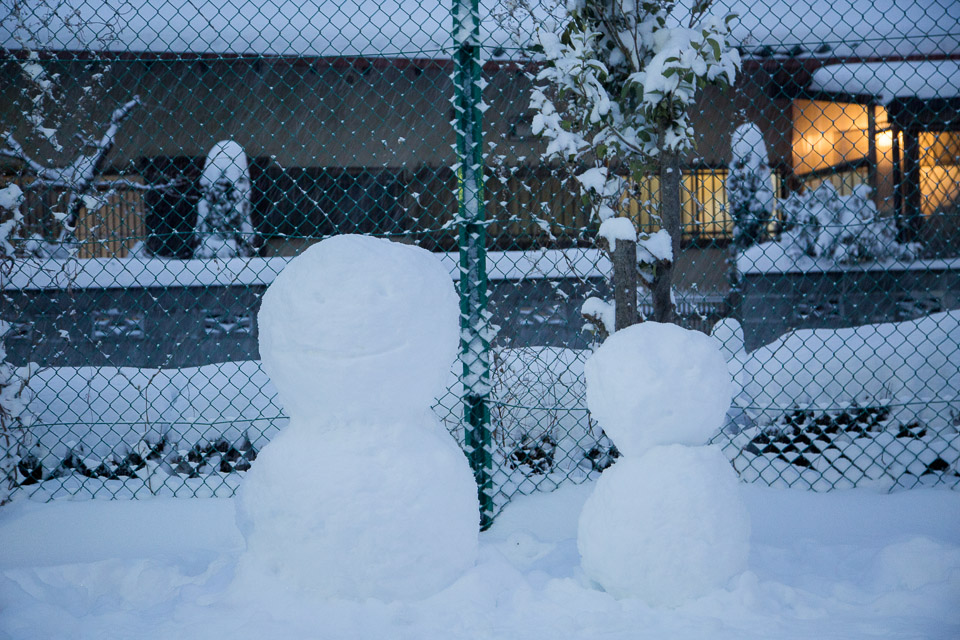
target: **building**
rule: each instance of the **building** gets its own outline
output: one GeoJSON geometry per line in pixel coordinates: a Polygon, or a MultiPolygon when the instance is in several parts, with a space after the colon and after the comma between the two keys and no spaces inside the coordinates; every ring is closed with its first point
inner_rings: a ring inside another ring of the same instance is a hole
{"type": "MultiPolygon", "coordinates": [[[[117,102],[138,94],[144,103],[124,127],[116,152],[110,157],[111,171],[148,183],[186,177],[186,188],[166,193],[130,191],[115,194],[112,207],[88,212],[78,225],[82,257],[124,255],[140,237],[159,255],[188,256],[197,191],[194,185],[207,150],[222,138],[238,140],[251,159],[255,223],[265,240],[264,255],[289,254],[311,237],[353,231],[412,237],[427,246],[444,250],[455,246],[455,161],[448,8],[435,0],[301,4],[284,0],[253,10],[248,4],[170,3],[158,9],[138,0],[122,15],[118,34],[97,54],[70,52],[83,49],[81,37],[57,35],[60,74],[74,81],[67,94],[78,92],[100,73],[105,91],[90,119],[100,122],[117,102]]],[[[842,192],[864,182],[874,187],[878,208],[899,218],[905,237],[918,237],[925,218],[955,205],[960,181],[957,105],[960,82],[960,36],[948,29],[960,21],[958,6],[928,7],[927,3],[805,0],[758,2],[720,0],[715,7],[740,15],[733,25],[745,62],[735,91],[706,90],[694,111],[699,145],[686,164],[684,209],[689,283],[710,290],[724,289],[722,244],[730,232],[723,189],[731,130],[748,119],[764,130],[779,194],[831,179],[842,192]]],[[[505,24],[490,17],[483,21],[485,142],[488,146],[487,210],[492,247],[523,249],[583,242],[577,231],[588,223],[575,195],[566,190],[556,172],[538,161],[541,143],[531,135],[527,99],[529,65],[520,61],[505,24]]],[[[25,130],[16,95],[22,84],[19,66],[8,56],[0,72],[0,122],[15,132],[25,130]]],[[[656,193],[656,179],[637,187],[636,212],[642,223],[650,220],[642,211],[656,193]]],[[[39,222],[58,196],[49,192],[32,198],[39,222]]],[[[101,9],[82,9],[95,17],[114,9],[106,2],[101,9]]],[[[56,156],[41,143],[36,152],[56,156]]]]}

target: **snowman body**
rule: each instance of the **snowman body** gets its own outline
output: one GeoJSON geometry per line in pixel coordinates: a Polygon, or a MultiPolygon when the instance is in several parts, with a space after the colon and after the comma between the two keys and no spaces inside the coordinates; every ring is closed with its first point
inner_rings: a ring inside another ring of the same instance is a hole
{"type": "Polygon", "coordinates": [[[446,386],[458,344],[458,303],[449,274],[432,255],[422,249],[362,236],[335,236],[312,247],[291,262],[265,293],[258,320],[262,363],[291,421],[262,451],[237,495],[238,522],[248,546],[241,559],[241,573],[249,578],[278,581],[290,589],[330,597],[391,600],[424,598],[450,584],[476,560],[479,518],[475,485],[466,458],[429,408],[446,386]]]}
{"type": "Polygon", "coordinates": [[[721,587],[746,567],[750,534],[749,517],[740,497],[736,474],[718,447],[701,446],[722,427],[733,393],[726,361],[707,336],[672,325],[647,322],[616,332],[590,357],[585,366],[588,405],[594,417],[624,456],[602,474],[584,506],[578,525],[578,545],[585,574],[615,597],[638,597],[655,606],[675,606],[721,587]]]}

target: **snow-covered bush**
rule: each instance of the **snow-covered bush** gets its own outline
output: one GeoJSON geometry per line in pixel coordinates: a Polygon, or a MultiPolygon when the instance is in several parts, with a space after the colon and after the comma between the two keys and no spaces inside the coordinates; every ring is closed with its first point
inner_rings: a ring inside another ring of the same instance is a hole
{"type": "Polygon", "coordinates": [[[731,157],[726,185],[728,211],[734,223],[733,240],[737,249],[742,249],[763,241],[772,218],[772,213],[775,201],[771,181],[770,165],[765,143],[759,127],[751,122],[738,127],[733,134],[731,144],[731,157]]]}
{"type": "Polygon", "coordinates": [[[27,407],[33,395],[28,385],[32,367],[15,367],[6,361],[5,338],[10,329],[9,324],[0,319],[0,504],[7,502],[11,491],[22,481],[19,476],[23,476],[23,481],[28,483],[40,481],[42,477],[37,478],[35,470],[39,465],[30,449],[32,443],[28,429],[33,423],[33,417],[27,407]]]}
{"type": "Polygon", "coordinates": [[[195,258],[216,258],[247,257],[255,255],[255,235],[251,219],[251,185],[246,154],[237,142],[229,140],[218,142],[212,147],[206,158],[200,181],[202,196],[198,203],[196,232],[198,244],[194,252],[195,258]]]}
{"type": "Polygon", "coordinates": [[[18,185],[11,184],[0,189],[0,261],[12,260],[15,254],[14,240],[22,228],[23,218],[21,207],[24,200],[24,194],[18,185]]]}
{"type": "Polygon", "coordinates": [[[491,401],[491,424],[495,449],[494,458],[497,463],[527,475],[545,475],[561,469],[565,474],[574,468],[598,469],[607,466],[619,454],[592,420],[588,425],[585,407],[582,367],[587,352],[553,347],[528,347],[496,350],[493,354],[491,401]]]}
{"type": "Polygon", "coordinates": [[[870,187],[866,185],[857,186],[849,196],[841,196],[830,181],[825,181],[815,189],[794,193],[781,203],[786,228],[783,237],[787,252],[795,257],[803,255],[849,264],[873,260],[915,258],[919,250],[919,244],[898,242],[895,219],[881,216],[869,195],[870,187]]]}
{"type": "MultiPolygon", "coordinates": [[[[674,253],[679,246],[680,220],[680,156],[693,147],[693,130],[687,112],[702,87],[732,83],[740,64],[739,55],[728,43],[730,15],[725,20],[708,13],[712,0],[700,0],[690,7],[667,0],[576,0],[567,4],[560,22],[545,21],[536,32],[536,47],[543,63],[531,95],[532,131],[549,141],[543,156],[566,161],[595,217],[602,222],[616,216],[629,177],[638,183],[653,170],[661,170],[661,225],[669,233],[674,253]]],[[[651,260],[656,273],[651,284],[657,320],[669,321],[674,312],[670,292],[672,260],[651,260]]]]}

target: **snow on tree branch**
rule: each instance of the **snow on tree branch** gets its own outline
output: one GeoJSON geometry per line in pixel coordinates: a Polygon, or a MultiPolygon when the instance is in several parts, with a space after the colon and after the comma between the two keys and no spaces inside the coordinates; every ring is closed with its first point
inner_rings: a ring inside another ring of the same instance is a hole
{"type": "Polygon", "coordinates": [[[663,287],[671,281],[672,255],[679,247],[680,221],[680,156],[693,149],[694,135],[688,112],[699,92],[708,85],[725,86],[733,83],[740,66],[739,54],[731,44],[729,25],[734,16],[721,17],[709,13],[713,0],[695,0],[691,8],[671,0],[569,0],[559,26],[545,20],[536,33],[536,48],[544,65],[536,75],[530,105],[534,112],[532,131],[548,141],[544,157],[567,162],[594,217],[603,222],[618,215],[628,182],[623,175],[627,175],[637,184],[655,168],[661,169],[661,216],[665,233],[649,244],[650,234],[641,234],[640,244],[658,249],[638,252],[642,270],[648,271],[641,280],[653,290],[657,318],[667,322],[672,316],[672,304],[663,287]],[[671,250],[661,252],[664,239],[671,250]]]}

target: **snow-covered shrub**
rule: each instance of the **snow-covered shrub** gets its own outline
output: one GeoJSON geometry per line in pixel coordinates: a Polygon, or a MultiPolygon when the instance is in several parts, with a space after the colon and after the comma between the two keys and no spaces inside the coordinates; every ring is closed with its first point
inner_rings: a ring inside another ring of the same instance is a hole
{"type": "Polygon", "coordinates": [[[726,185],[728,211],[734,223],[733,236],[734,244],[739,250],[763,241],[772,218],[772,212],[775,201],[771,181],[770,163],[762,134],[757,124],[747,123],[738,127],[733,133],[731,145],[731,157],[726,185]]]}
{"type": "Polygon", "coordinates": [[[15,367],[6,361],[6,352],[3,340],[11,328],[9,324],[0,319],[0,504],[8,502],[11,491],[21,482],[32,483],[42,479],[42,471],[37,456],[32,452],[29,428],[33,423],[34,419],[28,408],[32,393],[28,385],[32,367],[15,367]],[[40,478],[37,477],[36,468],[40,468],[40,478]]]}
{"type": "Polygon", "coordinates": [[[557,470],[567,472],[578,467],[588,470],[603,470],[620,454],[602,431],[587,415],[582,374],[583,362],[589,352],[551,347],[529,347],[497,350],[493,355],[491,402],[491,425],[495,449],[494,457],[497,464],[525,475],[545,475],[557,470]]]}
{"type": "Polygon", "coordinates": [[[54,457],[40,447],[21,445],[21,453],[14,458],[10,467],[15,474],[10,476],[11,482],[4,487],[27,486],[50,480],[62,481],[72,475],[110,480],[138,479],[163,485],[168,477],[191,479],[248,471],[259,453],[246,436],[232,443],[222,436],[212,441],[202,440],[187,449],[165,434],[159,438],[144,438],[132,447],[120,447],[106,455],[95,455],[79,444],[69,447],[64,454],[54,457]]]}
{"type": "Polygon", "coordinates": [[[23,222],[21,207],[24,200],[24,194],[18,185],[10,184],[0,189],[0,260],[9,260],[14,257],[15,249],[13,243],[14,239],[21,229],[23,222]]]}
{"type": "Polygon", "coordinates": [[[200,181],[202,196],[198,203],[196,232],[198,244],[193,254],[197,258],[217,258],[248,257],[255,254],[255,234],[251,219],[251,185],[246,154],[237,142],[228,140],[215,143],[207,155],[200,181]]]}
{"type": "Polygon", "coordinates": [[[917,256],[920,247],[913,243],[901,243],[897,241],[897,229],[893,218],[880,216],[870,196],[870,187],[866,185],[857,186],[849,196],[841,196],[829,181],[825,181],[815,189],[792,193],[781,205],[787,230],[783,237],[788,252],[796,258],[802,255],[831,259],[840,263],[850,264],[872,260],[895,259],[911,259],[917,256]]]}

